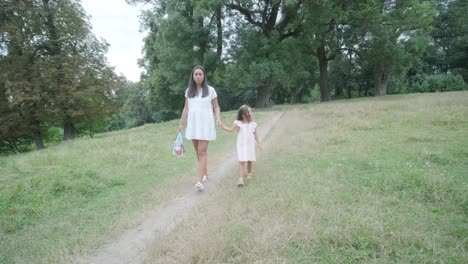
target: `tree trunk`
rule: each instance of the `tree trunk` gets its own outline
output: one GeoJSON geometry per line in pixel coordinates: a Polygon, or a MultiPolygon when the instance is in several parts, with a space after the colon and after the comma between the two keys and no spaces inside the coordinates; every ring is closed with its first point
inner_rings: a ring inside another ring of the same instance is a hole
{"type": "Polygon", "coordinates": [[[344,78],[345,77],[341,74],[338,74],[337,78],[338,78],[336,83],[335,92],[335,97],[341,97],[343,94],[344,78]]]}
{"type": "Polygon", "coordinates": [[[216,14],[217,32],[217,56],[219,60],[221,60],[222,54],[223,41],[222,28],[222,9],[221,11],[222,6],[220,5],[216,10],[216,14]]]}
{"type": "Polygon", "coordinates": [[[256,108],[262,108],[271,107],[272,103],[271,100],[272,90],[271,83],[265,83],[258,87],[257,86],[256,106],[256,108]]]}
{"type": "MultiPolygon", "coordinates": [[[[203,33],[204,37],[199,38],[199,43],[198,41],[199,48],[199,52],[198,50],[200,64],[204,64],[205,57],[204,56],[208,47],[208,35],[205,36],[205,33],[203,33]]],[[[202,32],[206,32],[203,30],[204,28],[203,17],[199,17],[197,20],[198,26],[200,30],[202,30],[202,32]]]]}
{"type": "Polygon", "coordinates": [[[298,100],[298,98],[297,93],[293,92],[291,94],[291,98],[290,103],[292,104],[296,104],[298,100]]]}
{"type": "MultiPolygon", "coordinates": [[[[352,93],[352,87],[348,82],[347,87],[347,93],[348,99],[351,99],[352,93]]],[[[349,50],[348,52],[349,60],[350,65],[353,65],[352,58],[352,54],[349,50]]],[[[348,77],[349,75],[350,79],[352,75],[352,67],[349,67],[348,77]]]]}
{"type": "Polygon", "coordinates": [[[381,96],[386,95],[387,89],[388,79],[389,81],[388,75],[385,71],[385,68],[383,64],[379,63],[374,66],[374,84],[375,96],[381,96]]]}
{"type": "Polygon", "coordinates": [[[319,64],[320,74],[320,79],[319,83],[320,89],[321,98],[321,102],[328,101],[330,100],[330,96],[328,86],[328,61],[327,61],[325,48],[323,44],[321,44],[317,49],[317,55],[319,64]]]}
{"type": "Polygon", "coordinates": [[[31,125],[37,150],[43,149],[45,147],[43,141],[43,137],[40,128],[40,122],[37,120],[33,120],[31,125]]]}
{"type": "Polygon", "coordinates": [[[64,139],[65,141],[74,139],[75,135],[75,130],[73,122],[71,119],[72,118],[68,115],[66,115],[64,121],[64,139]]]}
{"type": "Polygon", "coordinates": [[[6,92],[6,86],[4,81],[2,79],[0,82],[0,114],[8,112],[9,108],[9,105],[6,92]]]}

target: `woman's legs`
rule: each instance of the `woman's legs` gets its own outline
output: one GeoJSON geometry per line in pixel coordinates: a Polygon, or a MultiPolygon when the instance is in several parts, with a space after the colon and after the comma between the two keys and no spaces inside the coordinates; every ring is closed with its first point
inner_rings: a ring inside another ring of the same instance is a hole
{"type": "Polygon", "coordinates": [[[252,166],[253,162],[252,161],[248,161],[247,164],[247,174],[251,174],[252,172],[252,166]]]}
{"type": "MultiPolygon", "coordinates": [[[[193,145],[197,156],[197,160],[200,161],[198,149],[198,147],[200,140],[192,140],[193,145]]],[[[204,174],[201,176],[203,177],[203,175],[205,175],[208,176],[207,170],[207,166],[205,166],[205,169],[204,174]]],[[[206,142],[208,142],[207,140],[206,142]]]]}
{"type": "Polygon", "coordinates": [[[198,182],[202,182],[203,175],[205,175],[207,171],[207,154],[208,142],[210,141],[200,140],[193,140],[193,144],[195,148],[197,154],[198,164],[198,182]]]}
{"type": "Polygon", "coordinates": [[[197,149],[198,149],[198,144],[199,140],[192,140],[193,145],[196,153],[197,155],[197,160],[199,160],[197,149]]]}

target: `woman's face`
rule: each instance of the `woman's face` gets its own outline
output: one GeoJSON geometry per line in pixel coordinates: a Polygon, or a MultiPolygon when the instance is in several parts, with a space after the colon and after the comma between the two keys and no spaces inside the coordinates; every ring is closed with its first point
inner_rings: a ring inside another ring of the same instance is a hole
{"type": "Polygon", "coordinates": [[[202,70],[200,69],[196,69],[193,74],[193,78],[194,80],[197,85],[201,85],[203,82],[204,78],[204,74],[202,70]]]}

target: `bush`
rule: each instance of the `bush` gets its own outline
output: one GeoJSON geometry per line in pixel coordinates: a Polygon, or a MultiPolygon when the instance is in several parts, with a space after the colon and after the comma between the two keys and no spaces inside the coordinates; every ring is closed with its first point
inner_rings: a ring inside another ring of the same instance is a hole
{"type": "Polygon", "coordinates": [[[127,118],[125,121],[126,126],[124,127],[127,128],[127,129],[136,127],[141,126],[145,124],[144,120],[137,118],[127,118]]]}
{"type": "Polygon", "coordinates": [[[33,149],[33,142],[32,138],[25,136],[23,137],[19,137],[7,140],[4,140],[0,142],[0,156],[6,156],[12,154],[16,154],[23,153],[29,151],[33,149]]]}
{"type": "Polygon", "coordinates": [[[59,143],[63,141],[63,128],[54,126],[49,126],[51,127],[47,127],[47,128],[43,136],[44,136],[44,138],[45,142],[50,143],[59,143]]]}
{"type": "Polygon", "coordinates": [[[316,85],[312,90],[311,88],[310,94],[303,97],[302,100],[302,101],[306,103],[310,103],[320,101],[321,96],[320,91],[320,89],[318,85],[316,85]]]}
{"type": "Polygon", "coordinates": [[[421,74],[417,74],[409,80],[409,92],[422,92],[420,93],[429,92],[434,92],[457,91],[467,89],[467,85],[465,84],[463,79],[461,75],[455,74],[445,74],[433,75],[421,74]]]}
{"type": "Polygon", "coordinates": [[[118,130],[123,129],[126,127],[125,120],[119,115],[112,115],[112,116],[109,122],[107,130],[110,131],[118,130]]]}
{"type": "Polygon", "coordinates": [[[164,111],[159,111],[154,113],[152,116],[153,123],[154,122],[158,123],[171,120],[178,118],[178,116],[175,112],[166,110],[162,110],[164,111]]]}

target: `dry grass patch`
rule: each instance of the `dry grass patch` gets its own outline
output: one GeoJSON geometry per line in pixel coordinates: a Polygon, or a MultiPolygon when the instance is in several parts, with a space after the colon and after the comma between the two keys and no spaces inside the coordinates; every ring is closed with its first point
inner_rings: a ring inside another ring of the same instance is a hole
{"type": "Polygon", "coordinates": [[[268,138],[254,166],[255,178],[239,190],[235,185],[237,168],[230,173],[231,177],[224,180],[210,201],[197,209],[196,215],[185,221],[169,236],[154,244],[145,263],[424,263],[428,262],[461,263],[467,262],[468,237],[468,197],[466,152],[468,124],[461,122],[441,126],[433,124],[435,120],[443,120],[450,116],[468,116],[468,93],[455,93],[412,95],[337,102],[291,108],[268,138]]]}

